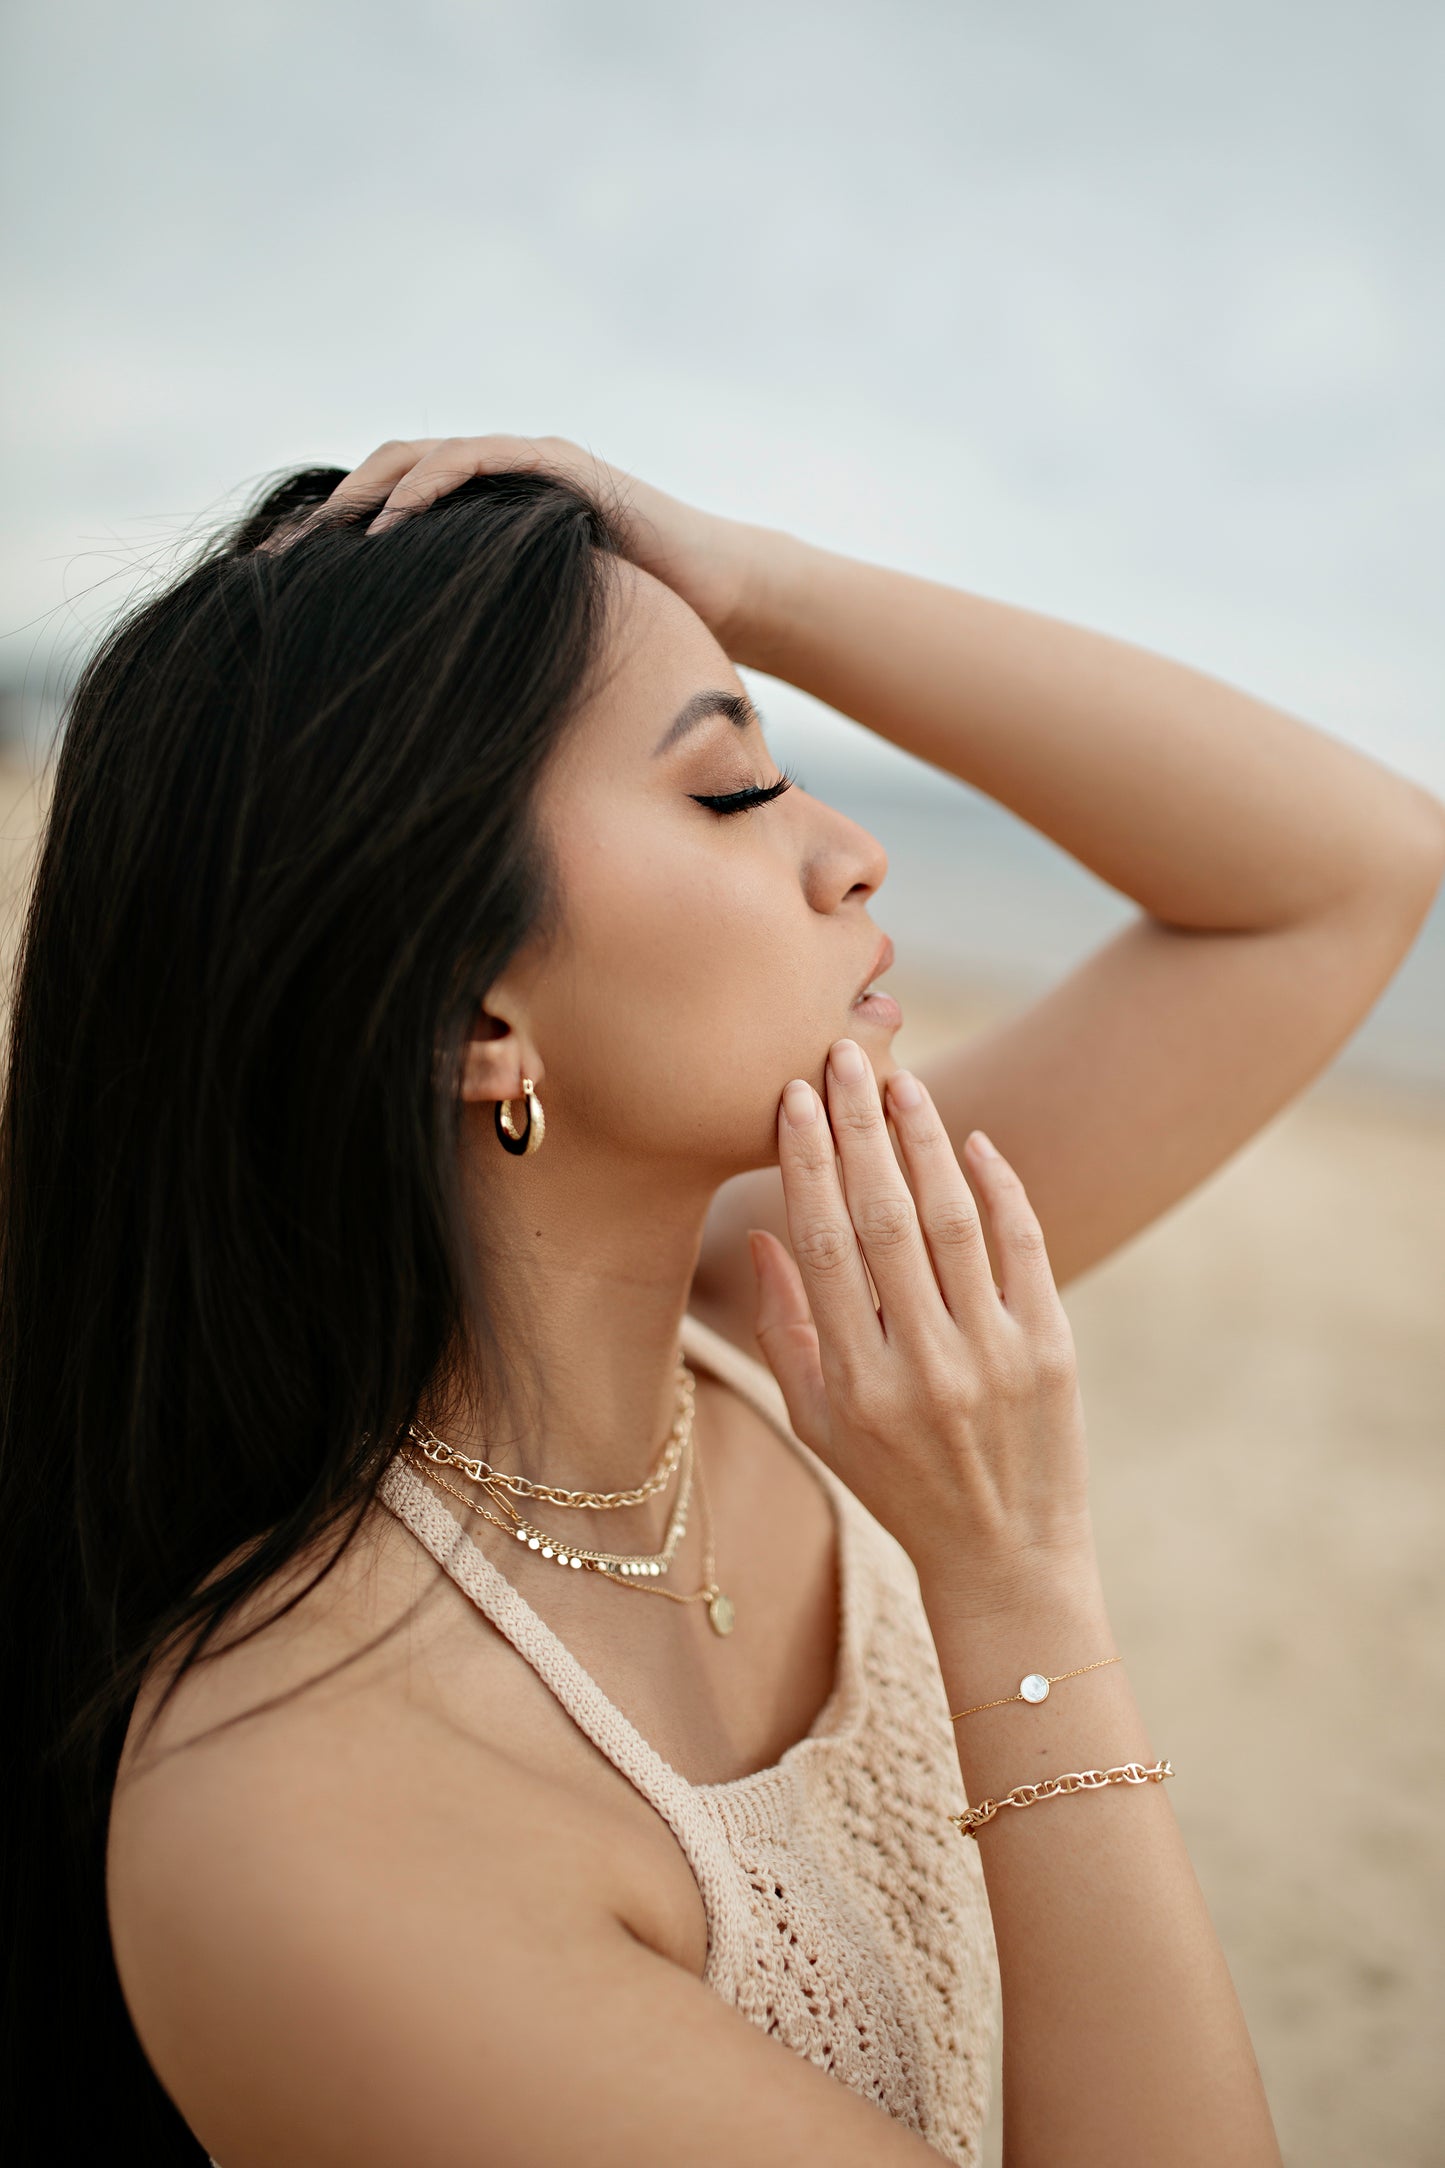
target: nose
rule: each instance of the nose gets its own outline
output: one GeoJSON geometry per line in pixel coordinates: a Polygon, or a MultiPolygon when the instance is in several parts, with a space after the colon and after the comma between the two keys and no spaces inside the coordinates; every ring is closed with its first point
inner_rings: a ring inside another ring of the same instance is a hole
{"type": "Polygon", "coordinates": [[[821,912],[833,912],[846,898],[864,905],[882,884],[888,869],[888,855],[882,843],[858,822],[820,800],[811,800],[818,824],[804,871],[805,885],[811,907],[821,912]]]}

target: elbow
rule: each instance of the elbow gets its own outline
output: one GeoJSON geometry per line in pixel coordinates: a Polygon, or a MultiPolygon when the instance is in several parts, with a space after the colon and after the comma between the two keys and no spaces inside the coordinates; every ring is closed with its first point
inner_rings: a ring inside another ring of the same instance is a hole
{"type": "Polygon", "coordinates": [[[1349,905],[1375,914],[1382,910],[1407,922],[1413,932],[1426,919],[1445,878],[1445,802],[1423,786],[1401,778],[1400,794],[1388,825],[1382,825],[1375,847],[1349,890],[1349,905]]]}
{"type": "Polygon", "coordinates": [[[1412,786],[1410,794],[1411,819],[1404,824],[1399,851],[1399,874],[1406,887],[1418,898],[1420,918],[1427,914],[1445,878],[1445,802],[1423,786],[1412,786]]]}

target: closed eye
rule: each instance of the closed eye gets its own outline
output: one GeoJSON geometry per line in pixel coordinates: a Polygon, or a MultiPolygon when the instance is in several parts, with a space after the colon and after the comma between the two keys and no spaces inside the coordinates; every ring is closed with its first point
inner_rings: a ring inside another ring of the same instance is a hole
{"type": "Polygon", "coordinates": [[[753,786],[734,792],[718,795],[690,794],[696,802],[722,815],[740,813],[772,801],[801,779],[786,768],[778,780],[767,786],[753,786]]]}

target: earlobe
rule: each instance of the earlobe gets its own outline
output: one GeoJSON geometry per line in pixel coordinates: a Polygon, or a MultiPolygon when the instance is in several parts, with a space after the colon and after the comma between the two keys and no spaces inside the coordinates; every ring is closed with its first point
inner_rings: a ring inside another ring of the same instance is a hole
{"type": "Polygon", "coordinates": [[[479,1010],[473,1032],[463,1045],[458,1094],[464,1103],[498,1102],[521,1095],[523,1076],[540,1082],[546,1072],[536,1054],[509,1025],[479,1010]]]}
{"type": "Polygon", "coordinates": [[[508,1035],[508,1040],[495,1042],[468,1041],[464,1047],[458,1094],[463,1102],[496,1102],[521,1095],[523,1075],[541,1080],[541,1065],[523,1053],[517,1042],[508,1035]]]}
{"type": "Polygon", "coordinates": [[[504,1094],[499,1077],[495,1051],[496,1042],[474,1039],[467,1040],[463,1050],[459,1095],[464,1102],[499,1100],[504,1094]]]}

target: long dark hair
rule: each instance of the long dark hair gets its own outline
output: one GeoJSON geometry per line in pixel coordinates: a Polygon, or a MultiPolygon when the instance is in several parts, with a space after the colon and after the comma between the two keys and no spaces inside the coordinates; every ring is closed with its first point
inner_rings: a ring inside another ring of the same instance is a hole
{"type": "Polygon", "coordinates": [[[333,1564],[360,1525],[398,1441],[457,1348],[481,1380],[497,1352],[456,1202],[457,1065],[484,989],[556,908],[555,882],[534,812],[538,782],[602,656],[619,534],[609,509],[557,480],[518,473],[474,481],[376,538],[363,513],[317,513],[343,473],[317,468],[288,476],[180,577],[114,628],[84,670],[68,716],[18,963],[0,1139],[0,1594],[7,1647],[4,2038],[12,2134],[28,2125],[53,2163],[120,2147],[151,2163],[200,2155],[140,2053],[113,1972],[102,1866],[110,1792],[138,1685],[158,1655],[183,1671],[227,1640],[227,1623],[283,1567],[320,1560],[291,1603],[333,1564]]]}

